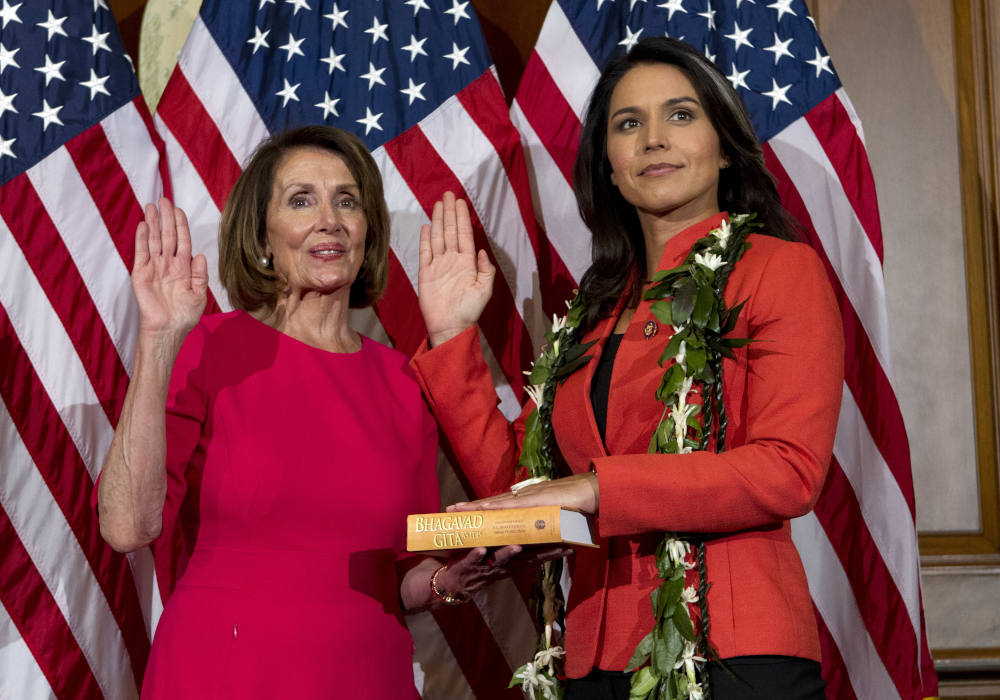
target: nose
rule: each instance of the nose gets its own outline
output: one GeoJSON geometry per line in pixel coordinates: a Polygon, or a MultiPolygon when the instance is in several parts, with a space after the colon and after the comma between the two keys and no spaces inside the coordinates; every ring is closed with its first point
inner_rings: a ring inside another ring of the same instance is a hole
{"type": "Polygon", "coordinates": [[[644,126],[643,141],[643,147],[645,151],[658,150],[668,150],[667,127],[656,120],[652,120],[644,126]]]}
{"type": "Polygon", "coordinates": [[[322,202],[317,208],[317,228],[322,231],[330,231],[336,229],[339,225],[336,211],[332,203],[328,202],[322,202]]]}

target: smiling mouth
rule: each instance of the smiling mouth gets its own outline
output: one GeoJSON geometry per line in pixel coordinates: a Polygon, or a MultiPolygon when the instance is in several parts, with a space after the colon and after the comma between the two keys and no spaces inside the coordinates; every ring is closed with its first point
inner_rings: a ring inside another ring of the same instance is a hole
{"type": "Polygon", "coordinates": [[[655,176],[667,174],[677,170],[682,166],[666,163],[655,163],[647,166],[638,174],[641,176],[655,176]]]}
{"type": "Polygon", "coordinates": [[[335,258],[343,255],[347,252],[344,247],[336,244],[332,244],[328,245],[320,245],[309,249],[309,255],[323,259],[335,258]]]}

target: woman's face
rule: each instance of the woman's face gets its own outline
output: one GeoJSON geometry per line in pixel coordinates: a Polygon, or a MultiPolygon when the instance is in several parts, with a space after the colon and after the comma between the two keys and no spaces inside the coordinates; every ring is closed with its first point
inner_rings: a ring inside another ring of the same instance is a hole
{"type": "Polygon", "coordinates": [[[675,66],[664,64],[642,64],[633,68],[622,77],[612,93],[607,128],[607,154],[612,170],[611,179],[626,201],[636,207],[641,221],[649,215],[696,220],[718,213],[718,186],[720,169],[725,163],[718,136],[689,79],[675,66]]]}
{"type": "Polygon", "coordinates": [[[267,254],[273,257],[273,269],[287,279],[290,293],[299,296],[312,292],[327,294],[342,290],[346,296],[363,263],[368,222],[363,210],[360,190],[345,161],[339,156],[321,148],[303,147],[288,152],[275,171],[266,219],[267,254]]]}

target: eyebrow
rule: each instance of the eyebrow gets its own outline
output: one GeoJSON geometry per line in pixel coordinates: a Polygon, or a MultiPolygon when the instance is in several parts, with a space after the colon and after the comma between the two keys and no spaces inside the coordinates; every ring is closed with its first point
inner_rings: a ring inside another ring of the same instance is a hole
{"type": "MultiPolygon", "coordinates": [[[[687,96],[680,96],[682,97],[671,98],[663,103],[663,107],[671,107],[685,103],[692,103],[700,107],[700,102],[695,98],[687,96]]],[[[636,113],[642,110],[637,106],[627,106],[622,108],[621,108],[612,114],[608,119],[613,119],[621,114],[636,113]]]]}
{"type": "MultiPolygon", "coordinates": [[[[301,182],[291,182],[281,188],[282,193],[290,189],[299,188],[309,190],[316,190],[315,185],[311,183],[301,182]]],[[[347,192],[360,192],[360,187],[354,183],[347,183],[336,186],[336,193],[347,192]]]]}

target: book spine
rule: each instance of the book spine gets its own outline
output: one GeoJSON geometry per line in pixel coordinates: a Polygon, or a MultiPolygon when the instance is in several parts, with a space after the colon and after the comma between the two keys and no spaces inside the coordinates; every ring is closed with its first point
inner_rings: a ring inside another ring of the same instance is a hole
{"type": "Polygon", "coordinates": [[[560,508],[555,505],[516,509],[413,515],[407,516],[407,551],[427,551],[464,548],[504,546],[514,544],[530,544],[557,543],[561,541],[560,508]]]}

